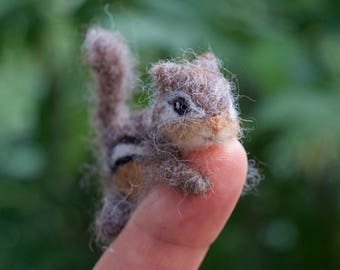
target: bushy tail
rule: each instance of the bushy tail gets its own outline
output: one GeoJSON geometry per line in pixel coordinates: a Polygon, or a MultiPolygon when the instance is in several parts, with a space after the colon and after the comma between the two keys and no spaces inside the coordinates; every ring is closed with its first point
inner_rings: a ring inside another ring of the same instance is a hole
{"type": "Polygon", "coordinates": [[[132,81],[133,77],[132,71],[133,67],[132,60],[128,47],[121,35],[116,32],[110,32],[98,27],[93,27],[88,30],[86,37],[85,45],[87,50],[87,60],[94,72],[96,80],[97,112],[97,116],[100,130],[104,141],[107,140],[111,130],[120,125],[126,117],[127,109],[125,104],[132,81]]]}

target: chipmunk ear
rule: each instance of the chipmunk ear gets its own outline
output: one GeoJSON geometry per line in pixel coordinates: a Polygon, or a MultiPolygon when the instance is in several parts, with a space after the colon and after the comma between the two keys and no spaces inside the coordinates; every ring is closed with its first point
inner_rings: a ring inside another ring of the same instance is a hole
{"type": "Polygon", "coordinates": [[[211,52],[207,52],[200,55],[194,60],[193,59],[193,64],[194,64],[215,72],[219,72],[221,64],[218,58],[211,52]]]}
{"type": "Polygon", "coordinates": [[[174,78],[175,74],[179,72],[181,67],[180,66],[180,65],[173,62],[161,62],[154,64],[149,71],[153,81],[155,84],[158,90],[164,90],[170,87],[174,81],[174,78]]]}

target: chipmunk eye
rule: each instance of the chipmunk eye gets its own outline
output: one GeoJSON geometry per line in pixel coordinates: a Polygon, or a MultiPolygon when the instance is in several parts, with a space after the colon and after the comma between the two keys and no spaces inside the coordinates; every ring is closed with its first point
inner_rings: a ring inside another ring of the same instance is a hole
{"type": "Polygon", "coordinates": [[[180,115],[183,115],[189,112],[190,112],[190,107],[186,99],[182,97],[178,97],[174,99],[172,103],[173,105],[174,110],[180,115]]]}

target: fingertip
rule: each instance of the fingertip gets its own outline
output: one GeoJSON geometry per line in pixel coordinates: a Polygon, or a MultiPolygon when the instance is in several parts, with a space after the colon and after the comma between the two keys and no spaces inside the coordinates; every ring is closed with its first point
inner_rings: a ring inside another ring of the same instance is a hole
{"type": "Polygon", "coordinates": [[[204,175],[208,177],[212,184],[212,189],[207,194],[201,195],[185,195],[178,191],[165,185],[159,185],[155,187],[145,199],[134,215],[131,224],[136,223],[159,238],[165,239],[170,242],[199,247],[208,246],[213,242],[229,217],[235,206],[241,193],[246,178],[247,164],[247,155],[242,145],[237,141],[230,141],[219,145],[214,146],[204,149],[196,150],[185,157],[189,163],[204,175]]]}

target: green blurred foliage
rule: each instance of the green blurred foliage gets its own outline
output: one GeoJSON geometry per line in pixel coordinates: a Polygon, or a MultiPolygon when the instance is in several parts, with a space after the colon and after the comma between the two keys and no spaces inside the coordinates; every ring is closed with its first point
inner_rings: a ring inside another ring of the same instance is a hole
{"type": "Polygon", "coordinates": [[[90,269],[100,254],[92,245],[90,225],[96,202],[96,174],[91,142],[93,137],[89,122],[90,75],[83,63],[81,49],[85,31],[89,25],[98,24],[121,31],[126,37],[139,61],[138,70],[142,78],[146,78],[146,66],[159,59],[181,56],[185,48],[201,51],[211,48],[224,62],[224,66],[235,74],[238,80],[239,100],[247,136],[244,140],[247,150],[257,159],[265,178],[256,193],[242,198],[228,225],[211,248],[201,268],[208,269],[340,269],[340,174],[339,165],[340,142],[340,2],[335,0],[300,0],[296,1],[266,0],[241,1],[237,0],[178,0],[168,1],[146,0],[110,1],[78,0],[0,0],[0,207],[0,269],[90,269]]]}

